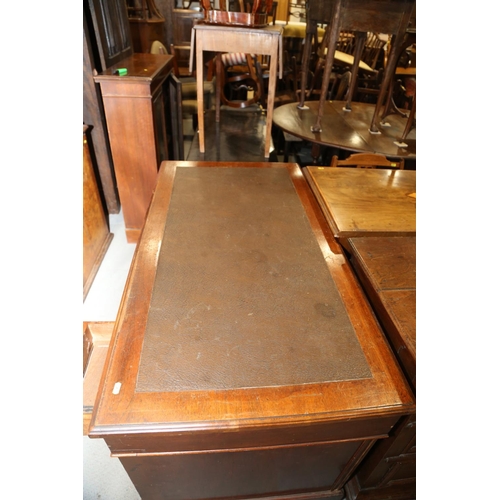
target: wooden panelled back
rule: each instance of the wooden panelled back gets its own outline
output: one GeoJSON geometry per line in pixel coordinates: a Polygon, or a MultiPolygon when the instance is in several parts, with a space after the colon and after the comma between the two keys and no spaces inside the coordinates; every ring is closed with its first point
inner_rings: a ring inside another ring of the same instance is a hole
{"type": "Polygon", "coordinates": [[[121,60],[132,55],[133,51],[132,40],[125,0],[89,0],[88,2],[93,31],[95,34],[97,47],[101,66],[100,71],[104,70],[115,64],[121,60]]]}

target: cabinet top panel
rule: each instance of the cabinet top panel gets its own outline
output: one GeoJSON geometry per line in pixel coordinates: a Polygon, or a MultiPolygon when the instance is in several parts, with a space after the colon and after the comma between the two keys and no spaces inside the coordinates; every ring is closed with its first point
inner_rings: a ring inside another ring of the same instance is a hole
{"type": "Polygon", "coordinates": [[[142,53],[134,53],[129,57],[125,58],[93,78],[97,82],[102,82],[111,80],[130,81],[145,80],[150,81],[163,74],[167,68],[167,70],[172,68],[173,64],[173,55],[142,53]],[[121,76],[114,73],[119,69],[127,69],[127,74],[121,76]]]}

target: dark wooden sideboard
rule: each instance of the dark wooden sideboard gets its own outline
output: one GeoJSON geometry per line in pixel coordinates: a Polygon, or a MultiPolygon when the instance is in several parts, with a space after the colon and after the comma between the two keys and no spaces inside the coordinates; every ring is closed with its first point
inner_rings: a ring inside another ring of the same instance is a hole
{"type": "MultiPolygon", "coordinates": [[[[351,256],[350,260],[356,273],[414,393],[416,396],[416,236],[389,236],[387,237],[360,237],[348,239],[348,248],[351,256]]],[[[416,414],[412,414],[401,421],[391,431],[389,439],[377,442],[347,484],[346,491],[348,500],[384,500],[388,499],[411,500],[416,499],[416,414]]]]}
{"type": "Polygon", "coordinates": [[[88,435],[105,440],[113,456],[119,458],[142,499],[234,499],[263,498],[342,499],[344,485],[375,442],[386,439],[400,420],[416,411],[413,396],[352,271],[298,165],[281,163],[168,162],[163,162],[144,228],[138,243],[115,325],[88,435]]]}
{"type": "MultiPolygon", "coordinates": [[[[332,231],[344,249],[351,265],[388,340],[416,398],[416,172],[349,168],[305,167],[304,173],[332,231]]],[[[388,439],[378,441],[359,465],[345,486],[346,500],[412,500],[416,498],[416,411],[403,419],[391,430],[388,439]]]]}
{"type": "Polygon", "coordinates": [[[100,86],[105,113],[109,138],[128,242],[136,242],[140,234],[155,185],[160,162],[169,158],[169,149],[173,151],[173,135],[170,131],[176,130],[176,124],[172,123],[172,114],[167,110],[176,106],[171,97],[168,80],[173,68],[173,57],[168,55],[142,54],[138,53],[125,58],[93,78],[100,86]],[[127,74],[123,76],[116,75],[115,71],[120,68],[127,69],[127,74]]]}

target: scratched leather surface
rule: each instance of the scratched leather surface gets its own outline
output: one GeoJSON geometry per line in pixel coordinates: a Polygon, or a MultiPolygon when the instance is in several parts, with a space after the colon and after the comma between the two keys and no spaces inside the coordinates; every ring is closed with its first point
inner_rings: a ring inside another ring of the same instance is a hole
{"type": "Polygon", "coordinates": [[[365,378],[372,376],[337,290],[286,169],[217,168],[178,168],[167,218],[143,345],[136,387],[136,392],[160,392],[199,390],[214,390],[299,384],[365,378]]]}

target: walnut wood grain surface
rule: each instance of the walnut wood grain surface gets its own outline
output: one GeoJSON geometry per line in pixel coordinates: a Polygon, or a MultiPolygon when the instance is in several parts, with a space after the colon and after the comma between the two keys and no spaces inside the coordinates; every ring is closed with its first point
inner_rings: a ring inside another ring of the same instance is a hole
{"type": "Polygon", "coordinates": [[[336,237],[343,239],[356,236],[399,236],[416,234],[416,171],[348,168],[305,167],[304,173],[314,192],[336,237]]]}
{"type": "MultiPolygon", "coordinates": [[[[408,380],[416,395],[416,237],[371,237],[349,238],[348,245],[352,264],[373,307],[408,380]]],[[[389,498],[412,499],[416,498],[416,414],[401,420],[391,432],[389,439],[378,441],[345,487],[347,500],[385,499],[389,498]]]]}

